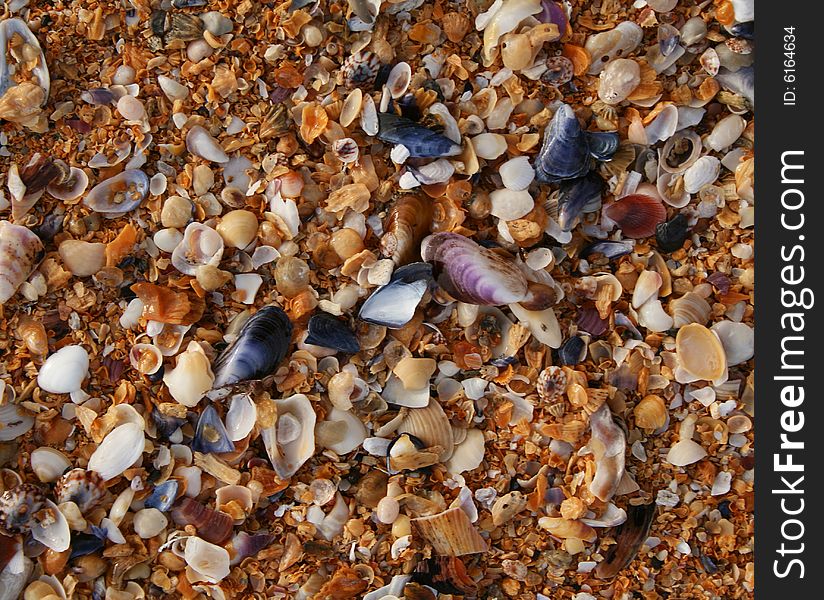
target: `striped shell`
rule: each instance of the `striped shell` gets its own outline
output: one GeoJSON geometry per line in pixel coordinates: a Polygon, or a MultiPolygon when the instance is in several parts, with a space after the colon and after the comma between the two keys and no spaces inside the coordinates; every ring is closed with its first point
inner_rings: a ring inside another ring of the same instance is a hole
{"type": "Polygon", "coordinates": [[[345,87],[349,89],[365,87],[371,86],[375,81],[381,65],[380,60],[377,55],[369,51],[360,51],[348,57],[342,65],[340,71],[345,87]]]}
{"type": "Polygon", "coordinates": [[[39,237],[25,227],[13,224],[7,221],[0,221],[0,306],[9,300],[30,275],[34,268],[38,253],[44,249],[39,237]]]}

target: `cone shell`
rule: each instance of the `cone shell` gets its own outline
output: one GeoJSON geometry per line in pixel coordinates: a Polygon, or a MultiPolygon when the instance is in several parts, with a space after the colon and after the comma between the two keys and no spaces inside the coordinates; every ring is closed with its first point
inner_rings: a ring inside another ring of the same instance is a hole
{"type": "Polygon", "coordinates": [[[439,456],[441,462],[448,460],[453,455],[454,439],[451,425],[439,402],[434,399],[430,399],[428,405],[423,408],[411,408],[398,428],[398,433],[408,433],[418,438],[428,447],[439,447],[444,449],[439,456]]]}
{"type": "Polygon", "coordinates": [[[666,220],[666,208],[659,200],[650,196],[638,194],[633,194],[623,197],[618,201],[605,207],[604,212],[607,217],[614,221],[626,237],[638,239],[654,235],[656,226],[666,220]]]}
{"type": "Polygon", "coordinates": [[[470,521],[465,511],[459,507],[455,507],[435,515],[411,520],[422,537],[432,546],[435,553],[441,556],[460,556],[485,552],[489,549],[487,544],[470,521]]]}
{"type": "Polygon", "coordinates": [[[15,225],[7,221],[0,221],[0,306],[12,297],[33,271],[38,253],[44,249],[39,237],[25,227],[15,225]]]}
{"type": "Polygon", "coordinates": [[[694,378],[711,381],[721,378],[726,373],[727,365],[726,355],[723,347],[717,336],[703,325],[696,323],[691,323],[679,329],[676,339],[676,351],[680,367],[694,378]]]}

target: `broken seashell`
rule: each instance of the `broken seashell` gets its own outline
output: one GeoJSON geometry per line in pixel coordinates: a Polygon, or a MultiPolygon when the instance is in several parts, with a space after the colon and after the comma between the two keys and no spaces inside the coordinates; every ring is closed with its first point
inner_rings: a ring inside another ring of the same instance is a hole
{"type": "Polygon", "coordinates": [[[297,394],[284,399],[276,400],[277,410],[277,420],[275,424],[261,431],[261,436],[274,469],[280,478],[287,479],[293,476],[298,470],[312,455],[315,449],[314,429],[316,422],[316,415],[308,398],[302,394],[297,394]]]}
{"type": "Polygon", "coordinates": [[[249,394],[240,394],[231,397],[230,404],[225,419],[225,426],[230,440],[236,442],[244,439],[253,429],[257,420],[257,407],[249,394]]]}
{"type": "Polygon", "coordinates": [[[598,97],[608,105],[617,105],[628,97],[641,83],[641,70],[639,64],[634,60],[619,58],[609,62],[601,73],[598,88],[598,97]]]}
{"type": "Polygon", "coordinates": [[[0,221],[0,305],[4,304],[12,297],[33,271],[36,263],[38,254],[43,250],[43,245],[38,236],[25,227],[13,224],[7,221],[0,221]]]}
{"type": "Polygon", "coordinates": [[[187,150],[196,156],[212,162],[221,163],[225,163],[229,162],[229,157],[214,137],[202,126],[196,125],[187,131],[186,140],[186,146],[187,150]]]}
{"type": "Polygon", "coordinates": [[[597,535],[594,529],[581,521],[561,518],[547,517],[541,517],[538,521],[539,527],[548,531],[554,536],[563,539],[577,539],[589,542],[593,542],[597,539],[597,535]]]}
{"type": "Polygon", "coordinates": [[[145,444],[143,428],[136,423],[128,422],[114,428],[103,440],[95,450],[89,459],[87,468],[91,471],[95,471],[106,481],[118,476],[133,465],[141,458],[145,444]]]}
{"type": "Polygon", "coordinates": [[[192,578],[187,572],[187,577],[193,582],[203,580],[213,583],[218,583],[230,574],[230,559],[229,552],[224,548],[208,542],[198,537],[193,536],[186,539],[184,558],[188,568],[195,572],[192,578]]]}
{"type": "Polygon", "coordinates": [[[432,547],[435,553],[442,556],[460,556],[485,552],[489,549],[487,544],[470,521],[465,511],[459,507],[455,507],[431,516],[412,519],[411,521],[421,535],[432,547]]]}
{"type": "Polygon", "coordinates": [[[216,230],[201,223],[193,222],[186,227],[183,238],[173,251],[171,259],[173,266],[182,273],[188,275],[196,275],[199,266],[218,266],[223,255],[224,247],[223,237],[216,230]]]}
{"type": "Polygon", "coordinates": [[[447,461],[453,455],[454,441],[452,427],[439,402],[434,399],[430,399],[427,405],[421,408],[410,408],[401,422],[397,430],[398,433],[408,433],[417,438],[428,448],[437,447],[442,449],[439,455],[439,462],[447,461]]]}
{"type": "Polygon", "coordinates": [[[683,177],[684,191],[689,194],[697,193],[705,186],[713,183],[717,180],[720,173],[721,165],[719,159],[713,156],[704,156],[700,158],[684,172],[683,177]]]}
{"type": "Polygon", "coordinates": [[[192,340],[185,351],[177,356],[176,366],[164,374],[163,381],[172,397],[181,404],[188,407],[195,407],[206,393],[211,390],[215,379],[209,360],[200,344],[192,340]]]}
{"type": "Polygon", "coordinates": [[[623,430],[614,423],[609,406],[605,402],[590,417],[590,425],[592,433],[589,445],[595,455],[596,465],[595,475],[590,485],[590,491],[599,499],[604,502],[608,502],[615,494],[623,476],[625,465],[625,458],[626,440],[623,430]]]}

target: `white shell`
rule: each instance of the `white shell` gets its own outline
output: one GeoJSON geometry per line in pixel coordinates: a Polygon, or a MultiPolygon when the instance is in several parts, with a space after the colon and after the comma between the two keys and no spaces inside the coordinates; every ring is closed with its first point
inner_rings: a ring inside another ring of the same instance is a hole
{"type": "Polygon", "coordinates": [[[166,96],[172,101],[185,99],[188,95],[189,91],[187,87],[173,79],[164,75],[158,75],[158,83],[166,96]]]}
{"type": "Polygon", "coordinates": [[[464,472],[473,470],[479,466],[483,460],[485,452],[483,431],[477,429],[471,429],[466,432],[466,438],[459,444],[455,448],[452,455],[445,465],[452,476],[458,475],[464,472]]]}
{"type": "Polygon", "coordinates": [[[343,127],[348,127],[360,113],[363,100],[363,91],[359,88],[354,88],[347,96],[341,109],[341,112],[339,118],[339,124],[343,127]]]}
{"type": "Polygon", "coordinates": [[[60,511],[57,505],[50,500],[46,500],[45,503],[54,519],[45,525],[35,520],[31,530],[31,534],[34,539],[56,552],[62,552],[68,549],[71,541],[71,532],[67,521],[65,517],[60,511]]]}
{"type": "Polygon", "coordinates": [[[56,394],[77,392],[80,388],[82,382],[88,374],[89,362],[88,352],[81,346],[73,345],[63,347],[48,358],[39,371],[37,380],[40,388],[47,392],[56,394]]]}
{"type": "Polygon", "coordinates": [[[363,443],[366,438],[368,433],[366,428],[360,419],[350,411],[346,411],[336,408],[332,408],[325,422],[336,428],[339,428],[343,435],[339,435],[339,439],[325,443],[325,447],[339,455],[343,455],[352,451],[363,443]]]}
{"type": "Polygon", "coordinates": [[[554,311],[551,307],[541,311],[531,311],[524,308],[519,304],[510,304],[509,307],[512,312],[519,320],[523,326],[527,327],[535,338],[541,342],[552,348],[559,348],[563,340],[563,336],[554,311]]]}
{"type": "Polygon", "coordinates": [[[676,132],[678,121],[678,111],[676,105],[668,104],[645,128],[645,130],[648,144],[653,145],[658,142],[669,139],[676,132]]]}
{"type": "Polygon", "coordinates": [[[408,63],[404,62],[398,62],[391,70],[386,81],[386,85],[393,99],[397,99],[403,96],[406,92],[411,81],[412,71],[408,63]]]}
{"type": "Polygon", "coordinates": [[[87,470],[96,471],[104,480],[113,479],[129,468],[141,458],[145,445],[145,439],[143,429],[140,425],[131,422],[120,425],[112,430],[97,447],[89,460],[87,470]]]}
{"type": "Polygon", "coordinates": [[[686,439],[678,442],[671,447],[667,455],[665,461],[675,466],[687,466],[696,462],[707,456],[706,450],[698,444],[690,439],[686,439]]]}
{"type": "Polygon", "coordinates": [[[717,122],[712,131],[705,139],[704,143],[706,147],[718,152],[723,151],[738,140],[746,127],[746,121],[741,117],[737,115],[731,114],[717,122]]]}
{"type": "Polygon", "coordinates": [[[25,227],[13,224],[7,221],[0,221],[0,306],[9,300],[30,275],[35,266],[36,255],[43,249],[42,241],[35,234],[25,227]]]}
{"type": "Polygon", "coordinates": [[[379,127],[379,123],[376,106],[372,97],[368,94],[363,97],[360,119],[361,127],[366,134],[372,136],[378,135],[379,127]]]}
{"type": "Polygon", "coordinates": [[[592,75],[597,75],[602,71],[608,62],[617,56],[627,56],[641,43],[644,34],[642,28],[632,21],[623,21],[613,29],[590,36],[586,42],[585,47],[592,57],[592,61],[588,73],[592,75]]]}
{"type": "Polygon", "coordinates": [[[429,401],[429,387],[428,383],[423,387],[412,389],[407,389],[399,377],[393,374],[388,378],[381,394],[382,398],[388,403],[413,408],[421,408],[426,406],[429,401]]]}
{"type": "MultiPolygon", "coordinates": [[[[0,442],[13,440],[29,431],[34,426],[34,418],[27,413],[23,408],[15,404],[5,404],[0,406],[0,442]]],[[[4,388],[4,382],[0,384],[0,388],[4,388]]]]}
{"type": "Polygon", "coordinates": [[[195,341],[190,341],[186,351],[178,355],[175,368],[168,371],[164,374],[163,380],[173,398],[182,405],[189,407],[194,407],[208,391],[212,389],[215,377],[212,371],[209,360],[200,344],[195,341]]]}
{"type": "Polygon", "coordinates": [[[257,413],[256,406],[249,394],[240,394],[232,397],[230,401],[230,405],[225,418],[225,425],[231,441],[238,441],[243,439],[253,430],[257,417],[257,413]]]}
{"type": "Polygon", "coordinates": [[[314,430],[316,422],[316,415],[308,398],[302,394],[297,394],[288,398],[276,400],[278,419],[274,426],[262,430],[261,435],[271,462],[278,476],[284,479],[292,477],[305,462],[313,455],[315,448],[314,430]]]}
{"type": "Polygon", "coordinates": [[[444,130],[443,135],[457,144],[461,145],[462,137],[458,125],[455,119],[444,104],[438,102],[432,104],[429,108],[429,114],[438,116],[440,119],[444,126],[444,130]]]}
{"type": "Polygon", "coordinates": [[[632,298],[632,307],[638,309],[652,298],[656,297],[663,281],[661,275],[655,271],[644,270],[639,275],[634,288],[632,298]]]}
{"type": "Polygon", "coordinates": [[[471,139],[473,147],[477,156],[487,160],[494,160],[503,154],[507,149],[507,142],[503,135],[492,133],[483,133],[471,139]]]}
{"type": "Polygon", "coordinates": [[[414,175],[416,180],[421,184],[427,185],[447,182],[451,178],[455,171],[455,167],[453,166],[452,162],[444,158],[441,158],[415,169],[414,175]]]}
{"type": "Polygon", "coordinates": [[[47,447],[41,447],[32,452],[30,458],[30,463],[32,470],[37,476],[40,481],[44,483],[51,483],[56,481],[72,464],[63,453],[55,449],[47,447]]]}
{"type": "Polygon", "coordinates": [[[703,297],[694,292],[688,292],[679,298],[671,301],[668,308],[674,319],[674,326],[676,329],[684,326],[690,323],[698,323],[702,325],[706,324],[711,315],[711,307],[703,297]]]}
{"type": "Polygon", "coordinates": [[[504,221],[509,221],[521,218],[534,209],[534,200],[530,193],[526,190],[517,191],[510,189],[501,189],[490,192],[491,208],[490,213],[494,216],[504,221]]]}
{"type": "Polygon", "coordinates": [[[186,227],[183,238],[173,251],[171,260],[174,267],[183,274],[194,276],[197,272],[198,267],[206,265],[217,266],[220,262],[224,249],[224,240],[217,231],[201,223],[193,222],[186,227]]]}
{"type": "Polygon", "coordinates": [[[660,301],[656,299],[648,301],[638,309],[638,321],[640,325],[654,332],[663,332],[673,328],[673,318],[665,312],[660,301]]]}
{"type": "Polygon", "coordinates": [[[704,156],[700,158],[684,172],[684,188],[685,192],[691,194],[696,193],[701,190],[704,186],[714,183],[717,179],[720,173],[721,165],[718,158],[711,156],[704,156]]]}
{"type": "Polygon", "coordinates": [[[172,253],[175,249],[182,241],[184,236],[180,231],[174,228],[168,228],[159,230],[152,238],[156,246],[163,252],[172,253]]]}
{"type": "Polygon", "coordinates": [[[235,288],[243,296],[236,299],[245,304],[253,304],[255,300],[256,295],[262,284],[263,280],[261,276],[255,273],[235,274],[234,279],[235,288]]]}
{"type": "Polygon", "coordinates": [[[509,160],[500,165],[499,171],[503,184],[507,189],[517,191],[526,190],[534,179],[535,175],[534,169],[526,156],[521,156],[509,160]]]}
{"type": "Polygon", "coordinates": [[[711,328],[718,336],[726,353],[728,366],[734,366],[744,362],[752,358],[754,354],[754,329],[747,324],[724,320],[714,324],[711,328]]]}
{"type": "Polygon", "coordinates": [[[155,374],[160,369],[163,364],[163,355],[159,348],[153,344],[140,343],[133,346],[130,351],[129,356],[131,366],[141,373],[147,375],[155,374]]]}
{"type": "Polygon", "coordinates": [[[230,569],[230,559],[229,552],[224,548],[208,542],[195,536],[187,538],[184,554],[184,559],[189,567],[202,579],[212,583],[217,583],[229,575],[230,569]]]}
{"type": "Polygon", "coordinates": [[[665,203],[676,208],[681,208],[687,205],[690,201],[690,194],[683,190],[683,186],[680,194],[674,198],[669,191],[669,186],[675,185],[676,181],[674,181],[677,177],[681,177],[684,175],[677,175],[666,172],[659,168],[658,177],[656,183],[656,188],[660,196],[665,203]]]}
{"type": "Polygon", "coordinates": [[[203,159],[218,163],[225,163],[229,161],[229,157],[225,152],[216,139],[202,126],[196,125],[189,130],[186,136],[186,146],[189,152],[203,159]]]}
{"type": "Polygon", "coordinates": [[[145,508],[136,512],[133,519],[133,525],[135,533],[141,538],[148,539],[157,536],[165,529],[168,524],[168,520],[161,511],[155,508],[145,508]]]}

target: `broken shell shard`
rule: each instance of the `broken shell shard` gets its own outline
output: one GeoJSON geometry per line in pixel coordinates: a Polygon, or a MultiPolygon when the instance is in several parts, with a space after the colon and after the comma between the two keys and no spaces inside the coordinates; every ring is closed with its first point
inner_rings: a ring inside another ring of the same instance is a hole
{"type": "Polygon", "coordinates": [[[7,221],[0,221],[0,305],[4,304],[12,297],[33,271],[36,264],[37,256],[43,249],[43,245],[38,236],[25,227],[13,224],[7,221]]]}
{"type": "Polygon", "coordinates": [[[261,309],[246,322],[238,333],[236,338],[216,359],[214,365],[214,387],[218,388],[246,381],[262,379],[274,371],[286,355],[292,337],[292,324],[285,312],[277,306],[268,306],[261,309]]]}
{"type": "Polygon", "coordinates": [[[442,556],[460,556],[485,552],[488,550],[488,545],[470,521],[464,510],[459,507],[454,507],[435,515],[413,519],[412,522],[422,536],[432,547],[435,553],[442,556]]]}
{"type": "Polygon", "coordinates": [[[432,276],[432,266],[426,263],[411,263],[397,269],[393,274],[389,283],[377,289],[363,304],[358,315],[359,319],[376,325],[380,325],[394,329],[399,329],[408,323],[413,317],[417,308],[427,289],[432,276]]]}
{"type": "Polygon", "coordinates": [[[88,469],[97,472],[103,479],[108,481],[121,474],[139,460],[143,452],[145,444],[145,439],[142,427],[138,424],[129,422],[118,426],[107,435],[89,458],[88,469]]]}
{"type": "Polygon", "coordinates": [[[197,576],[194,580],[201,579],[216,584],[229,575],[230,569],[230,557],[228,551],[224,548],[208,542],[198,537],[189,537],[186,542],[184,558],[188,567],[192,569],[197,576]]]}
{"type": "Polygon", "coordinates": [[[200,344],[192,340],[185,351],[177,356],[175,367],[164,374],[163,381],[172,397],[181,404],[188,407],[195,407],[206,393],[212,388],[215,377],[204,351],[200,344]]]}
{"type": "Polygon", "coordinates": [[[616,492],[624,473],[626,441],[623,431],[614,422],[608,404],[602,404],[600,408],[591,415],[590,422],[592,433],[590,444],[596,459],[596,468],[595,475],[590,486],[590,491],[603,502],[608,502],[616,492]]]}
{"type": "Polygon", "coordinates": [[[232,517],[223,512],[209,508],[191,498],[183,497],[171,511],[172,520],[180,526],[191,525],[195,527],[199,536],[208,542],[216,544],[224,544],[232,534],[233,522],[232,517]]]}
{"type": "Polygon", "coordinates": [[[189,130],[186,136],[186,144],[187,150],[196,156],[212,162],[220,163],[220,164],[229,162],[229,157],[214,137],[202,126],[196,125],[189,130]]]}
{"type": "Polygon", "coordinates": [[[297,394],[287,398],[275,401],[277,408],[277,422],[271,427],[264,429],[261,433],[269,458],[278,476],[284,479],[292,477],[297,471],[312,455],[315,449],[314,429],[316,422],[316,415],[308,398],[302,394],[297,394]]]}

